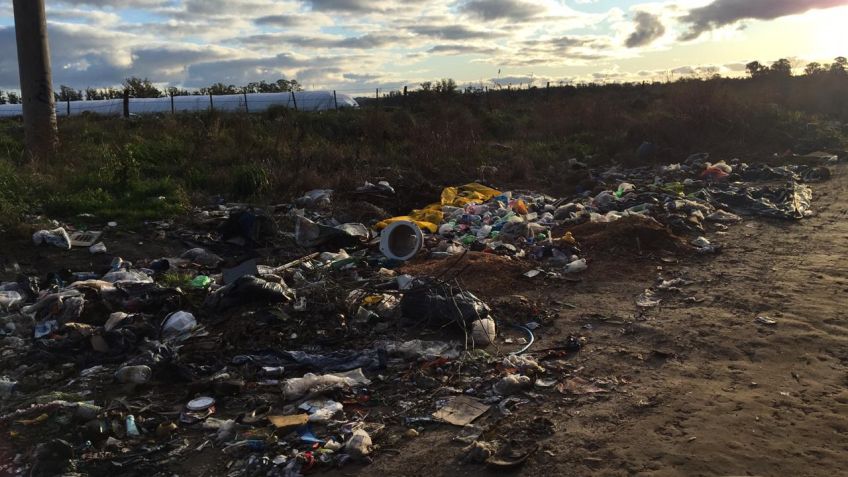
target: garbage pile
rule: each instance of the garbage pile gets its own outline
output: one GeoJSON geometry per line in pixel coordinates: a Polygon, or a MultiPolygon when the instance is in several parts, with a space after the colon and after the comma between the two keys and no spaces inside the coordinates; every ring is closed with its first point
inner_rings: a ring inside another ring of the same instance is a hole
{"type": "MultiPolygon", "coordinates": [[[[553,434],[552,422],[537,418],[532,436],[493,439],[490,432],[519,407],[552,392],[578,398],[613,392],[625,382],[584,377],[568,361],[588,343],[578,334],[556,342],[545,333],[554,316],[504,291],[504,300],[516,300],[523,311],[510,316],[458,284],[462,269],[452,265],[440,276],[410,276],[395,270],[408,258],[455,260],[472,251],[526,260],[530,276],[575,274],[589,269],[590,227],[643,226],[666,231],[689,250],[715,254],[721,247],[704,236],[752,215],[798,220],[811,214],[812,190],[804,183],[830,177],[822,166],[766,168],[736,161],[712,163],[702,154],[668,167],[587,172],[594,186],[562,199],[527,191],[505,192],[477,183],[445,188],[438,202],[393,219],[375,207],[357,216],[365,222],[337,220],[332,190],[313,190],[294,202],[265,211],[244,205],[217,205],[195,214],[208,230],[174,230],[171,223],[152,224],[158,235],[172,234],[190,246],[176,256],[154,257],[135,264],[117,257],[101,269],[19,275],[0,284],[0,427],[10,443],[0,447],[0,474],[56,475],[61,473],[143,475],[175,470],[199,457],[232,475],[297,476],[318,469],[366,463],[382,449],[413,438],[435,426],[456,426],[456,441],[466,446],[463,462],[501,468],[518,467],[537,451],[539,432],[553,434]],[[287,250],[284,260],[279,252],[260,254],[257,250],[287,250]]],[[[108,260],[108,234],[76,236],[58,227],[34,232],[33,245],[71,250],[84,246],[108,260]]],[[[390,197],[396,193],[388,182],[363,185],[358,195],[390,197]]],[[[650,308],[660,302],[649,289],[636,305],[650,308]]],[[[658,290],[673,287],[677,282],[660,283],[658,290]]]]}

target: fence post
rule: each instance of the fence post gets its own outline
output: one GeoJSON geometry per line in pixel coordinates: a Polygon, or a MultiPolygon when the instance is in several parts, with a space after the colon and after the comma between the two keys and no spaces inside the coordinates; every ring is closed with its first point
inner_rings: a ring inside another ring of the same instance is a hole
{"type": "Polygon", "coordinates": [[[338,104],[336,91],[334,89],[333,93],[335,109],[338,110],[338,104]]]}
{"type": "Polygon", "coordinates": [[[171,110],[173,116],[175,113],[174,94],[172,93],[170,93],[170,98],[171,110]]]}
{"type": "Polygon", "coordinates": [[[292,89],[291,94],[295,112],[296,111],[298,111],[298,108],[296,100],[295,92],[292,89]]]}
{"type": "Polygon", "coordinates": [[[214,111],[213,98],[212,92],[210,90],[209,94],[210,104],[210,112],[212,112],[214,111]]]}
{"type": "Polygon", "coordinates": [[[71,115],[70,98],[68,98],[67,101],[67,116],[70,117],[71,115]]]}
{"type": "Polygon", "coordinates": [[[123,98],[123,114],[124,118],[129,118],[130,113],[129,110],[129,90],[125,88],[123,98]]]}
{"type": "Polygon", "coordinates": [[[244,102],[245,108],[245,112],[249,114],[249,110],[247,101],[248,101],[247,95],[246,91],[243,91],[244,102]]]}

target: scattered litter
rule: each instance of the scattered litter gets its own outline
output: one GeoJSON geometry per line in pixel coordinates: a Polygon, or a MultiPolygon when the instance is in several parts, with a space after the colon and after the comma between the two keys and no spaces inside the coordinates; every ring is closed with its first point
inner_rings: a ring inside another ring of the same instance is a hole
{"type": "Polygon", "coordinates": [[[768,326],[773,326],[777,325],[777,321],[771,318],[764,316],[758,316],[755,320],[755,322],[768,326]]]}
{"type": "Polygon", "coordinates": [[[107,253],[107,249],[106,245],[102,242],[97,242],[99,243],[94,244],[89,247],[89,252],[92,254],[102,254],[107,253]]]}
{"type": "Polygon", "coordinates": [[[601,393],[607,392],[605,390],[582,378],[578,377],[568,379],[557,386],[558,391],[563,394],[581,395],[601,393]]]}
{"type": "Polygon", "coordinates": [[[655,293],[650,289],[646,289],[645,291],[636,298],[636,305],[641,308],[650,308],[654,307],[659,306],[662,300],[655,297],[655,293]]]}

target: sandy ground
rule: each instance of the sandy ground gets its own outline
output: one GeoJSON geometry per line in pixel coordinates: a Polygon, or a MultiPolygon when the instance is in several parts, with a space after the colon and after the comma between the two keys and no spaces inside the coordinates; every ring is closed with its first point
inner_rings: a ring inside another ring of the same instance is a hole
{"type": "MultiPolygon", "coordinates": [[[[483,437],[492,439],[535,434],[541,447],[514,475],[637,476],[842,476],[848,466],[848,326],[845,293],[848,289],[848,262],[844,259],[848,234],[847,171],[842,166],[831,181],[814,185],[816,216],[796,223],[753,218],[709,238],[725,246],[721,255],[680,257],[676,262],[656,254],[625,258],[592,253],[590,267],[579,283],[520,278],[527,265],[495,270],[484,261],[472,266],[462,275],[466,286],[489,300],[501,295],[521,294],[553,315],[537,333],[539,339],[530,352],[554,346],[570,334],[586,337],[583,350],[560,363],[560,377],[575,376],[606,382],[611,392],[574,397],[548,391],[492,426],[483,437]],[[634,300],[644,289],[655,285],[660,274],[664,278],[682,277],[694,282],[679,292],[663,292],[661,306],[640,311],[634,300]],[[539,430],[540,417],[553,421],[553,432],[539,430]],[[759,315],[778,321],[771,326],[754,322],[759,315]]],[[[463,445],[452,441],[458,428],[442,425],[429,427],[416,438],[401,438],[377,452],[371,466],[347,466],[324,475],[454,476],[490,474],[484,466],[460,464],[463,445]]],[[[222,455],[215,449],[177,471],[181,475],[224,475],[222,455]]],[[[152,239],[142,249],[127,245],[117,254],[154,256],[152,239]]],[[[37,269],[50,265],[55,257],[47,254],[29,264],[37,269]]]]}
{"type": "MultiPolygon", "coordinates": [[[[506,437],[517,428],[534,426],[533,419],[541,415],[555,422],[555,434],[540,439],[541,448],[516,475],[678,476],[841,476],[848,467],[848,322],[846,315],[848,280],[845,239],[848,234],[845,170],[839,169],[833,181],[814,185],[816,216],[797,223],[750,218],[716,238],[725,248],[717,257],[691,257],[672,265],[661,260],[621,261],[599,256],[581,283],[569,283],[548,287],[529,285],[518,291],[557,310],[559,316],[553,328],[541,331],[540,349],[570,333],[588,337],[588,345],[569,363],[572,373],[587,378],[617,378],[621,382],[613,393],[577,398],[557,396],[524,406],[493,429],[491,436],[506,437]],[[679,293],[664,293],[661,306],[642,312],[635,305],[635,298],[661,274],[665,278],[684,277],[695,282],[679,293]],[[773,327],[754,322],[759,315],[778,321],[773,327]],[[575,308],[559,306],[553,302],[574,304],[575,308]],[[700,303],[685,301],[694,296],[700,303]]],[[[457,463],[463,445],[449,442],[457,430],[439,428],[398,445],[395,452],[380,454],[372,465],[359,470],[343,469],[345,475],[445,476],[489,474],[484,468],[457,463]]]]}

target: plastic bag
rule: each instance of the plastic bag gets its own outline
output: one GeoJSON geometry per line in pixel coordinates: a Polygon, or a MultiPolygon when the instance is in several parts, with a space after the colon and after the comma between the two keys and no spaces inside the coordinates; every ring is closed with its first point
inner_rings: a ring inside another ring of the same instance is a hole
{"type": "Polygon", "coordinates": [[[38,231],[33,234],[33,241],[35,245],[40,245],[44,243],[63,249],[70,250],[71,248],[71,243],[70,238],[67,232],[62,226],[53,230],[42,230],[38,231]]]}

